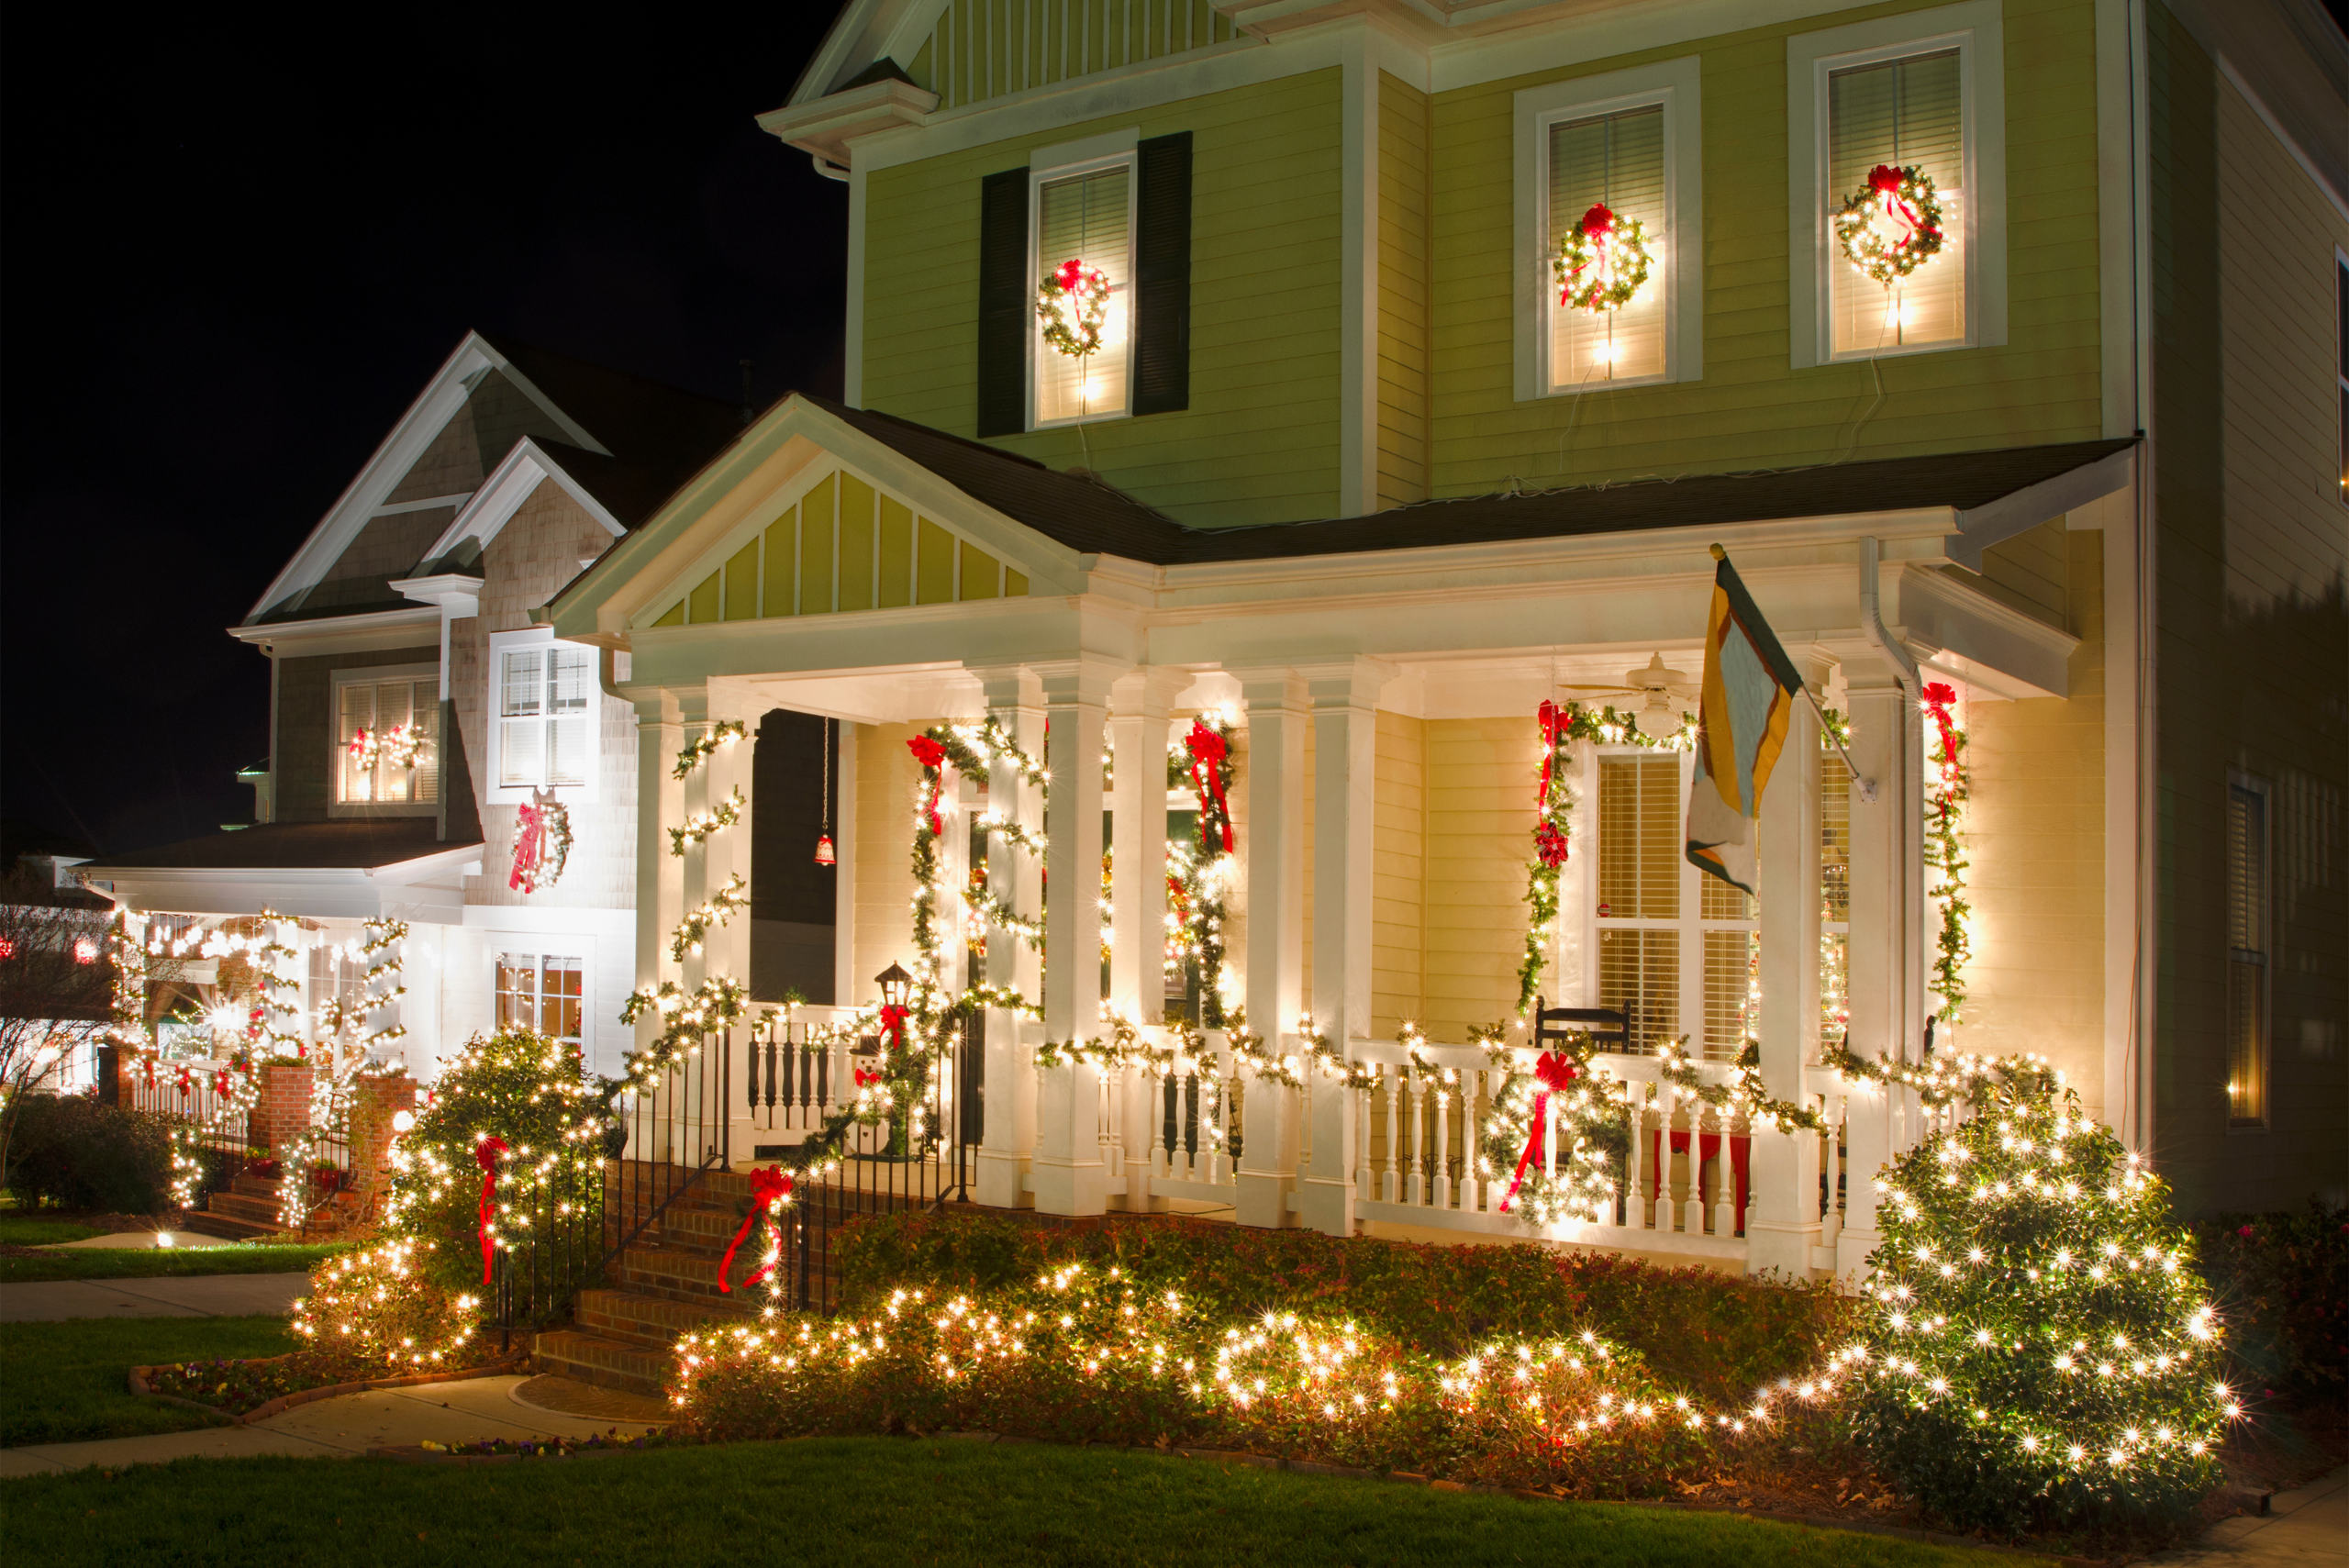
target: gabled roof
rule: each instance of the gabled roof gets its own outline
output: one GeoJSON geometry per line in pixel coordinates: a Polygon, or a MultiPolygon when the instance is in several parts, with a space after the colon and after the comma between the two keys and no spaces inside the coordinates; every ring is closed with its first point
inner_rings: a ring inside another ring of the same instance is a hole
{"type": "Polygon", "coordinates": [[[2132,439],[2049,444],[1755,472],[1719,473],[1416,503],[1363,517],[1218,528],[1185,527],[1097,479],[1055,472],[1030,459],[885,415],[809,396],[807,400],[897,450],[970,495],[1071,549],[1164,565],[1265,560],[1820,517],[1941,506],[1967,514],[2112,457],[2134,445],[2132,439]]]}
{"type": "Polygon", "coordinates": [[[445,551],[432,548],[453,512],[479,492],[478,484],[447,497],[413,498],[386,512],[386,504],[482,387],[496,377],[525,399],[532,429],[477,453],[484,479],[525,441],[564,455],[554,464],[622,528],[630,527],[740,429],[740,412],[731,404],[511,339],[469,333],[257,602],[244,624],[253,626],[406,608],[408,603],[391,584],[445,551]],[[337,570],[354,546],[362,549],[363,571],[337,570]]]}

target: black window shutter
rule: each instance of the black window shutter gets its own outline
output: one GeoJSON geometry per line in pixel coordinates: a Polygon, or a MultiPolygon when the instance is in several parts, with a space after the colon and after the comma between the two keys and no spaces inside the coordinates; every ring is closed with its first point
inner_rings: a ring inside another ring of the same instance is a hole
{"type": "Polygon", "coordinates": [[[1184,132],[1139,142],[1135,326],[1134,409],[1137,416],[1187,409],[1191,249],[1192,134],[1184,132]]]}
{"type": "Polygon", "coordinates": [[[1026,429],[1027,374],[1030,283],[1027,278],[1029,170],[1022,168],[987,175],[982,181],[978,323],[976,434],[981,438],[1019,433],[1026,429]]]}

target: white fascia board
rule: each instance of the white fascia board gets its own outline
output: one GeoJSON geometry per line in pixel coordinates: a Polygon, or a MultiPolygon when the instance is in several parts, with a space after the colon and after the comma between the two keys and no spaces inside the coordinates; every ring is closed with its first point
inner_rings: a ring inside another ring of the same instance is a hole
{"type": "Polygon", "coordinates": [[[234,626],[225,628],[231,637],[279,657],[302,657],[418,646],[436,638],[440,612],[429,606],[421,606],[306,621],[234,626]]]}
{"type": "Polygon", "coordinates": [[[902,81],[885,78],[804,106],[789,106],[757,116],[759,128],[792,146],[843,168],[852,166],[852,146],[856,140],[906,128],[918,128],[940,101],[936,94],[902,81]]]}
{"type": "Polygon", "coordinates": [[[495,369],[582,447],[607,456],[611,453],[478,334],[469,331],[301,546],[249,611],[248,619],[258,617],[295,589],[316,583],[378,511],[386,497],[468,399],[483,373],[495,369]]]}
{"type": "Polygon", "coordinates": [[[798,76],[785,102],[791,105],[809,103],[827,95],[836,83],[854,75],[897,39],[908,13],[942,11],[947,0],[849,0],[798,76]]]}
{"type": "Polygon", "coordinates": [[[484,846],[472,843],[378,868],[119,868],[109,872],[112,896],[132,911],[249,915],[266,909],[305,917],[376,917],[389,907],[423,910],[426,920],[450,924],[462,919],[462,894],[429,885],[431,878],[477,874],[484,846]],[[415,897],[417,890],[443,896],[415,897]]]}
{"type": "Polygon", "coordinates": [[[1920,663],[1982,689],[1984,694],[2009,700],[2068,695],[2068,660],[2081,639],[2010,607],[1943,572],[1912,564],[1897,576],[1890,608],[1897,617],[1897,632],[1915,651],[1920,663]]]}
{"type": "Polygon", "coordinates": [[[2011,493],[1979,506],[1956,512],[1956,527],[1943,543],[1951,561],[1980,573],[1984,550],[2126,488],[2133,471],[2133,446],[2011,493]]]}

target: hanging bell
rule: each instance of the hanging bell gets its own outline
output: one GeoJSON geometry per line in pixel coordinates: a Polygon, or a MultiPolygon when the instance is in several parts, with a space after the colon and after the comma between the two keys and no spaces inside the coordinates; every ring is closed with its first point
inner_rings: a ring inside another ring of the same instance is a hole
{"type": "Polygon", "coordinates": [[[814,863],[822,866],[831,866],[837,863],[833,842],[829,834],[820,836],[814,852],[814,863]]]}

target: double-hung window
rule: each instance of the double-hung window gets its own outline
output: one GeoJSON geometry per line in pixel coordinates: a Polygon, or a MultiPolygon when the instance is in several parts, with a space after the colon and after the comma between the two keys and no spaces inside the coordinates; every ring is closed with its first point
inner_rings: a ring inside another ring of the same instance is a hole
{"type": "Polygon", "coordinates": [[[526,798],[532,790],[561,788],[576,792],[594,784],[598,692],[595,651],[529,632],[494,636],[491,652],[491,799],[511,802],[526,798]]]}
{"type": "Polygon", "coordinates": [[[1798,36],[1787,39],[1791,350],[1796,367],[2006,341],[2003,55],[2001,11],[1995,0],[1962,2],[1798,36]],[[1872,194],[1871,176],[1877,168],[1917,169],[1931,179],[1939,207],[1940,249],[1907,273],[1885,281],[1863,270],[1844,251],[1835,220],[1850,203],[1860,199],[1878,209],[1875,226],[1888,240],[1910,236],[1932,216],[1920,205],[1872,194]]]}
{"type": "Polygon", "coordinates": [[[1517,397],[1523,400],[1615,386],[1699,378],[1702,343],[1702,231],[1698,61],[1693,58],[1523,89],[1515,94],[1517,245],[1517,397]],[[1622,228],[1640,223],[1649,258],[1647,276],[1626,304],[1606,311],[1564,304],[1556,262],[1569,236],[1601,206],[1622,228]]]}
{"type": "Polygon", "coordinates": [[[1079,357],[1065,353],[1047,340],[1041,317],[1030,332],[1033,355],[1033,425],[1039,428],[1130,414],[1134,234],[1134,154],[1129,152],[1069,168],[1034,172],[1032,264],[1030,273],[1038,283],[1073,260],[1105,277],[1108,287],[1107,312],[1099,326],[1099,349],[1079,357]]]}
{"type": "Polygon", "coordinates": [[[2265,782],[2236,773],[2227,789],[2225,904],[2227,927],[2226,1030],[2229,1126],[2235,1129],[2256,1130],[2267,1126],[2270,997],[2269,875],[2270,856],[2269,795],[2265,782]]]}
{"type": "Polygon", "coordinates": [[[496,1019],[499,1027],[519,1026],[535,1029],[552,1038],[576,1043],[582,1040],[584,996],[583,959],[575,955],[528,952],[500,952],[496,959],[496,1019]]]}
{"type": "Polygon", "coordinates": [[[1687,795],[1689,766],[1682,752],[1601,751],[1598,757],[1598,855],[1596,883],[1599,1006],[1628,1014],[1634,1050],[1650,1052],[1685,1033],[1691,1054],[1715,1060],[1732,1060],[1753,1028],[1751,999],[1758,916],[1755,901],[1727,884],[1699,873],[1686,859],[1681,811],[1687,795]]]}
{"type": "Polygon", "coordinates": [[[332,806],[338,815],[388,809],[397,813],[429,811],[438,803],[440,773],[439,676],[433,666],[337,671],[332,679],[332,701],[336,717],[332,806]]]}

